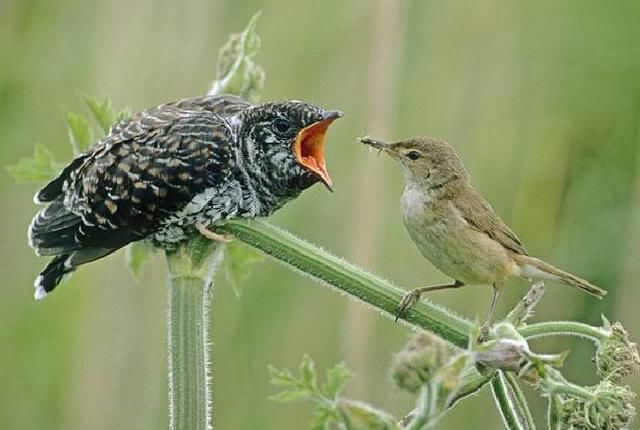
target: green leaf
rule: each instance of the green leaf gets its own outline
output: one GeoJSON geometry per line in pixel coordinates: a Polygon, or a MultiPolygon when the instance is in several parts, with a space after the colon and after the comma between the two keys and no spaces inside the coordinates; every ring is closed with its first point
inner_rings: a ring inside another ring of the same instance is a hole
{"type": "Polygon", "coordinates": [[[96,98],[83,94],[82,98],[86,105],[92,113],[94,118],[105,135],[109,132],[110,128],[114,122],[116,116],[113,111],[111,100],[107,97],[101,102],[96,98]]]}
{"type": "Polygon", "coordinates": [[[27,182],[51,180],[56,176],[63,167],[61,163],[56,162],[51,152],[44,145],[36,144],[34,152],[34,158],[21,158],[18,163],[12,166],[7,166],[7,170],[12,177],[18,182],[27,182]]]}
{"type": "Polygon", "coordinates": [[[192,267],[201,268],[216,247],[219,246],[219,243],[203,236],[204,235],[197,234],[189,241],[187,245],[192,267]]]}
{"type": "Polygon", "coordinates": [[[115,116],[114,121],[112,125],[114,125],[123,120],[130,117],[131,115],[131,110],[128,106],[122,109],[122,110],[115,114],[115,116]]]}
{"type": "Polygon", "coordinates": [[[375,408],[368,404],[362,402],[345,399],[341,399],[337,407],[338,415],[338,419],[345,424],[345,428],[352,430],[400,430],[394,417],[382,410],[375,408]]]}
{"type": "Polygon", "coordinates": [[[268,369],[271,378],[270,382],[274,385],[280,387],[284,387],[286,388],[297,385],[297,382],[295,378],[289,370],[285,369],[280,370],[270,365],[268,369]]]}
{"type": "Polygon", "coordinates": [[[294,376],[289,370],[279,370],[272,366],[269,367],[272,384],[283,390],[270,399],[282,402],[297,400],[309,400],[316,404],[312,426],[313,430],[328,430],[332,423],[339,423],[339,428],[349,430],[377,429],[382,430],[401,430],[395,423],[395,418],[389,414],[365,403],[339,398],[338,395],[351,376],[351,372],[346,367],[344,363],[340,363],[327,371],[327,379],[320,390],[317,386],[317,379],[314,362],[306,353],[299,367],[299,376],[294,376]]]}
{"type": "Polygon", "coordinates": [[[303,357],[300,367],[300,371],[301,381],[303,386],[307,387],[311,390],[315,390],[317,386],[316,383],[316,379],[315,364],[309,355],[305,354],[303,357]]]}
{"type": "Polygon", "coordinates": [[[271,384],[280,388],[280,392],[270,397],[271,400],[282,402],[298,400],[312,400],[317,402],[323,399],[322,393],[319,392],[315,384],[316,377],[313,362],[309,356],[305,354],[301,363],[298,377],[294,376],[290,371],[286,369],[281,370],[269,365],[270,380],[271,384]]]}
{"type": "Polygon", "coordinates": [[[324,395],[329,398],[336,399],[347,383],[351,379],[352,375],[351,371],[347,368],[345,362],[340,362],[327,371],[327,380],[321,389],[324,395]]]}
{"type": "Polygon", "coordinates": [[[336,421],[336,416],[335,411],[327,407],[320,406],[316,408],[311,424],[312,430],[327,430],[331,427],[329,426],[336,421]]]}
{"type": "Polygon", "coordinates": [[[227,279],[235,289],[237,294],[239,284],[246,280],[250,276],[252,265],[255,263],[264,261],[265,257],[262,253],[246,245],[239,241],[233,241],[226,244],[225,253],[225,273],[227,279]]]}
{"type": "Polygon", "coordinates": [[[82,152],[91,146],[94,142],[93,132],[87,120],[83,117],[74,113],[67,113],[66,119],[67,121],[67,128],[69,139],[73,149],[74,154],[76,155],[82,152]]]}
{"type": "Polygon", "coordinates": [[[227,42],[220,50],[218,57],[217,79],[212,82],[209,94],[217,94],[226,93],[235,94],[252,101],[257,100],[257,93],[262,89],[264,82],[264,71],[262,67],[254,62],[252,58],[260,51],[260,39],[256,31],[256,26],[260,14],[256,13],[241,33],[232,34],[227,42]]]}
{"type": "Polygon", "coordinates": [[[135,278],[139,279],[143,265],[152,257],[156,249],[152,245],[151,243],[145,240],[134,242],[126,248],[126,257],[129,268],[135,278]]]}

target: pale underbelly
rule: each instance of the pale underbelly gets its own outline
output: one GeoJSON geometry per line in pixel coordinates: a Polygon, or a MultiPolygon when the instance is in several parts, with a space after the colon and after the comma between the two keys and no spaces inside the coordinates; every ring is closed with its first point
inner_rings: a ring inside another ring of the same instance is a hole
{"type": "Polygon", "coordinates": [[[504,282],[508,277],[516,275],[519,271],[517,266],[505,248],[485,234],[471,229],[467,226],[449,226],[445,227],[439,222],[421,229],[424,234],[417,234],[409,228],[409,232],[422,253],[434,266],[447,275],[466,284],[484,284],[491,285],[504,282]]]}

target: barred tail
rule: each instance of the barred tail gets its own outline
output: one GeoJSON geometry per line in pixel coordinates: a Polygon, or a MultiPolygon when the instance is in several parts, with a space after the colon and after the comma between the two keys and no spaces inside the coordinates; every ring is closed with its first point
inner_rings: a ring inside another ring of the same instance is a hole
{"type": "Polygon", "coordinates": [[[50,261],[47,265],[40,273],[34,282],[35,291],[34,296],[36,300],[41,300],[59,284],[64,276],[76,269],[68,264],[67,263],[72,254],[63,254],[57,256],[50,261]]]}
{"type": "Polygon", "coordinates": [[[607,293],[607,291],[596,286],[587,281],[560,269],[542,260],[536,258],[523,255],[519,255],[516,257],[521,269],[523,277],[527,277],[557,281],[580,289],[600,299],[602,299],[607,293]]]}

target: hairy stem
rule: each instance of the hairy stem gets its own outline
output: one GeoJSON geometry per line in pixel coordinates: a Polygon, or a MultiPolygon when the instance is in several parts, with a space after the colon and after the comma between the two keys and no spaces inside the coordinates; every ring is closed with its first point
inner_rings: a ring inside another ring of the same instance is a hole
{"type": "Polygon", "coordinates": [[[209,381],[208,309],[212,291],[212,276],[222,257],[223,247],[213,243],[209,244],[207,254],[202,254],[203,250],[194,245],[206,245],[198,241],[182,245],[176,251],[166,253],[169,267],[168,309],[167,313],[168,333],[169,405],[170,429],[174,430],[185,429],[204,430],[212,428],[211,415],[211,389],[209,381]]]}
{"type": "Polygon", "coordinates": [[[505,372],[504,376],[508,385],[510,389],[513,394],[513,400],[517,405],[518,409],[522,412],[522,418],[526,424],[529,429],[535,430],[536,428],[533,418],[526,399],[518,383],[516,376],[511,372],[505,372]]]}
{"type": "MultiPolygon", "coordinates": [[[[278,228],[263,222],[231,221],[215,229],[220,232],[230,234],[242,241],[259,249],[287,266],[305,274],[324,284],[338,289],[371,305],[390,316],[394,316],[398,306],[405,292],[389,282],[333,255],[278,228]]],[[[469,342],[469,335],[472,325],[470,321],[460,317],[442,307],[420,300],[401,318],[414,325],[425,328],[456,346],[466,348],[469,342]]]]}
{"type": "Polygon", "coordinates": [[[501,371],[497,371],[491,382],[493,396],[497,407],[501,415],[503,423],[507,430],[525,430],[525,428],[520,421],[520,415],[516,408],[517,407],[513,400],[503,372],[501,371]]]}
{"type": "Polygon", "coordinates": [[[579,322],[571,321],[550,321],[546,322],[537,323],[521,327],[518,330],[524,338],[529,339],[554,335],[562,335],[582,337],[598,343],[606,340],[607,334],[603,329],[579,322]]]}
{"type": "MultiPolygon", "coordinates": [[[[212,276],[222,260],[224,247],[198,235],[183,243],[175,250],[166,252],[169,272],[168,336],[169,356],[169,413],[171,430],[207,430],[213,428],[209,354],[208,328],[209,324],[208,311],[212,288],[212,276]]],[[[260,42],[255,30],[259,14],[255,14],[243,32],[230,37],[226,45],[220,50],[218,58],[218,75],[207,95],[232,94],[254,99],[262,86],[264,75],[262,68],[250,59],[258,52],[260,42]]]]}

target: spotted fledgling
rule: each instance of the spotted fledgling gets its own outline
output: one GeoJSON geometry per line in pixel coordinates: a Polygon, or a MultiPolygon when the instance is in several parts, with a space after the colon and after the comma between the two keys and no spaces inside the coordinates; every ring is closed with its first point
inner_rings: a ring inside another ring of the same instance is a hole
{"type": "Polygon", "coordinates": [[[140,112],[115,125],[107,136],[71,161],[59,175],[37,193],[35,202],[48,204],[36,214],[28,230],[29,243],[38,255],[54,257],[35,280],[35,299],[42,299],[58,285],[64,275],[73,271],[78,266],[103,257],[133,241],[149,237],[157,247],[171,248],[198,229],[206,234],[205,226],[233,218],[249,218],[267,216],[320,180],[330,189],[331,183],[324,161],[324,137],[329,124],[343,114],[338,111],[327,111],[308,103],[296,101],[275,102],[253,105],[235,96],[205,96],[166,104],[140,112]]]}

